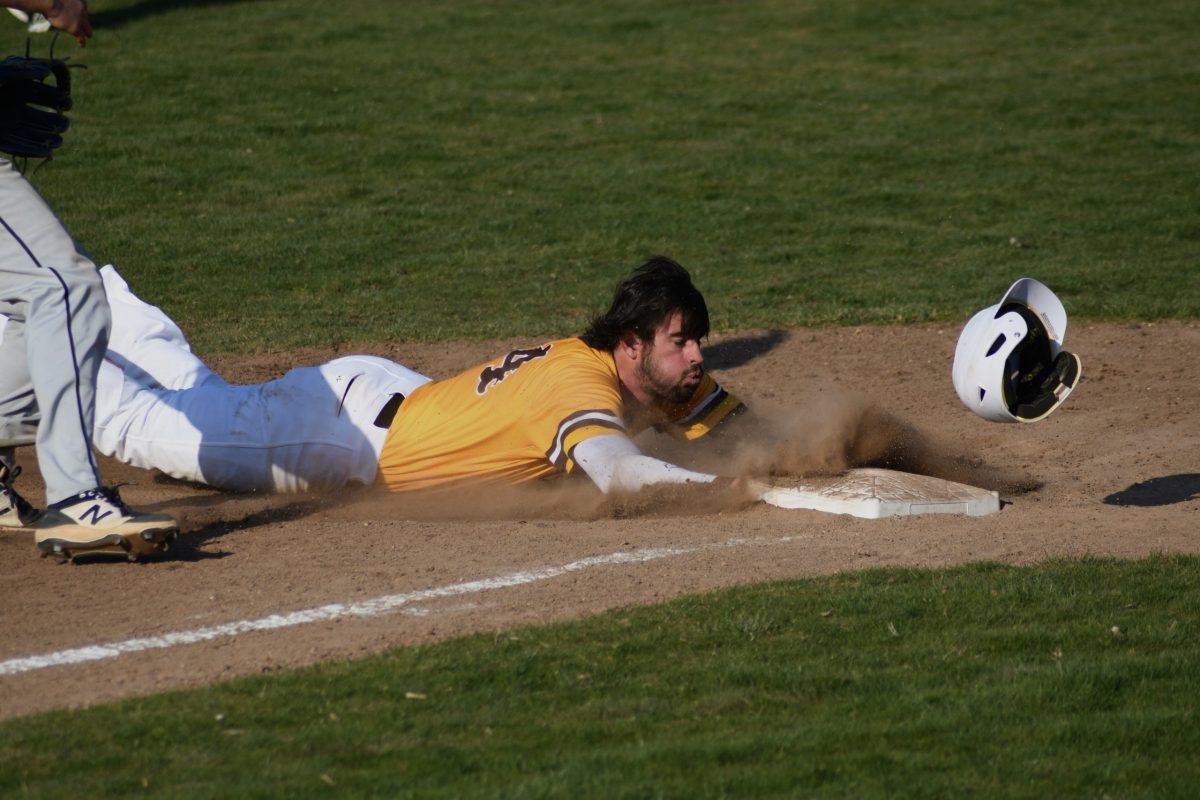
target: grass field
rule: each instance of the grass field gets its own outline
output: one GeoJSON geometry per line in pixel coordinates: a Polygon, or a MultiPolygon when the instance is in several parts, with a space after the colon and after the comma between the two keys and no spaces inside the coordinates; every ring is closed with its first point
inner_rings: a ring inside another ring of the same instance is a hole
{"type": "MultiPolygon", "coordinates": [[[[560,3],[427,2],[326,4],[309,0],[108,0],[95,4],[97,34],[77,80],[78,107],[69,145],[36,179],[76,236],[100,259],[117,261],[137,287],[177,317],[204,353],[347,342],[574,332],[623,271],[655,251],[670,254],[692,267],[711,300],[717,328],[961,319],[1026,273],[1054,286],[1074,314],[1122,318],[1194,317],[1200,309],[1200,39],[1191,2],[922,2],[560,3]]],[[[20,26],[9,24],[0,43],[19,47],[20,26]]]]}
{"type": "Polygon", "coordinates": [[[494,797],[959,796],[1190,797],[1200,777],[1200,615],[1200,558],[1055,563],[1033,569],[979,565],[940,571],[884,570],[745,588],[560,625],[483,635],[382,656],[71,713],[57,713],[0,724],[0,796],[288,797],[339,794],[353,796],[494,797]]]}
{"type": "MultiPolygon", "coordinates": [[[[1074,317],[1141,319],[1200,317],[1200,39],[1193,2],[801,2],[539,3],[94,0],[97,37],[83,55],[69,145],[34,180],[96,260],[118,262],[136,290],[174,315],[204,354],[344,343],[572,333],[625,270],[653,252],[672,254],[693,269],[719,329],[964,319],[1021,275],[1037,276],[1059,291],[1074,317]]],[[[441,796],[1011,795],[1191,796],[1199,779],[1200,560],[1160,557],[1142,562],[1083,561],[1020,569],[979,565],[946,571],[879,571],[749,588],[542,629],[477,638],[77,712],[0,723],[0,795],[304,796],[330,793],[441,796]]],[[[3,19],[0,44],[19,49],[20,27],[3,19]]]]}

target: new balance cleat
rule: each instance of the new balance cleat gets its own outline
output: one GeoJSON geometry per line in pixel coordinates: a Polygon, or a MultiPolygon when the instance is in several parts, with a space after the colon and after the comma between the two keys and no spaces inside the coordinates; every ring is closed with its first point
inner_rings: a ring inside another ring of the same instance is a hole
{"type": "Polygon", "coordinates": [[[4,465],[0,465],[0,530],[22,531],[31,530],[40,513],[18,493],[11,485],[20,472],[20,467],[10,469],[4,465]]]}
{"type": "Polygon", "coordinates": [[[136,512],[122,502],[115,487],[98,487],[51,505],[42,515],[35,525],[36,546],[43,555],[55,555],[68,560],[83,554],[106,554],[123,555],[132,561],[143,555],[166,550],[178,535],[178,524],[167,514],[136,512]]]}

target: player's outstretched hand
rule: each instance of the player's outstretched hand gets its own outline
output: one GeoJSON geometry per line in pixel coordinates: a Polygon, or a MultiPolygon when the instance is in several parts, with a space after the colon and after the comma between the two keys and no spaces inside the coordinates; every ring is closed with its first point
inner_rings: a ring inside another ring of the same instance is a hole
{"type": "Polygon", "coordinates": [[[92,36],[92,28],[89,20],[86,0],[50,0],[48,9],[44,14],[52,26],[73,36],[81,47],[86,46],[86,40],[92,36]]]}

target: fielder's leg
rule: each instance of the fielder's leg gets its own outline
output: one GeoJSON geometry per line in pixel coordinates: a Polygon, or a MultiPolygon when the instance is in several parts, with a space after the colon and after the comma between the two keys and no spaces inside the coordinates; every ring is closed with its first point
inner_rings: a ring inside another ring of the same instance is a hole
{"type": "MultiPolygon", "coordinates": [[[[28,379],[41,418],[35,423],[39,462],[51,504],[101,484],[90,444],[94,412],[94,383],[107,343],[109,315],[100,278],[91,261],[80,253],[51,210],[17,171],[0,159],[0,311],[23,328],[28,379]]],[[[4,418],[0,438],[12,440],[20,430],[29,428],[29,417],[20,414],[4,418]]],[[[28,387],[2,386],[8,396],[0,400],[0,407],[13,408],[14,398],[28,387]]]]}
{"type": "Polygon", "coordinates": [[[36,436],[38,413],[25,359],[25,345],[22,325],[10,322],[8,316],[0,315],[0,424],[5,438],[0,439],[0,530],[30,530],[38,516],[37,511],[18,493],[13,484],[20,471],[16,464],[15,446],[32,443],[36,436]]]}
{"type": "MultiPolygon", "coordinates": [[[[68,555],[90,550],[124,552],[132,556],[161,548],[178,531],[175,522],[167,515],[137,514],[124,505],[114,489],[103,488],[91,446],[97,373],[106,351],[110,316],[100,277],[89,257],[81,252],[48,206],[16,170],[0,159],[0,310],[9,317],[8,325],[23,325],[27,374],[38,412],[36,441],[39,465],[47,488],[48,507],[36,524],[35,540],[41,552],[68,555]]],[[[16,413],[3,420],[0,441],[12,441],[32,420],[16,413]]],[[[12,393],[21,391],[10,378],[0,405],[11,409],[20,400],[12,393]]]]}

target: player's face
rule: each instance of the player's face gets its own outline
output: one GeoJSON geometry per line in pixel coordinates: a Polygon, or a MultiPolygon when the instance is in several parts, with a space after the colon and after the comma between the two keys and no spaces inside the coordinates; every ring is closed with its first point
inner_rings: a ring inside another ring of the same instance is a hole
{"type": "Polygon", "coordinates": [[[645,343],[642,356],[637,365],[639,379],[647,394],[657,400],[676,403],[685,402],[693,394],[703,375],[702,358],[699,340],[687,338],[683,332],[681,312],[675,311],[656,329],[653,341],[645,343]]]}

